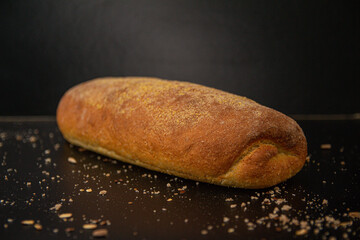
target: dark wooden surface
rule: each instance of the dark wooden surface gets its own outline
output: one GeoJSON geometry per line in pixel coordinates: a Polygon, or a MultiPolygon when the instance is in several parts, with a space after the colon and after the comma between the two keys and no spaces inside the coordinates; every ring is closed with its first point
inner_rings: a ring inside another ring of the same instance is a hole
{"type": "Polygon", "coordinates": [[[360,235],[360,219],[348,216],[349,212],[360,212],[359,186],[360,154],[359,146],[360,120],[328,121],[298,121],[308,138],[310,161],[298,175],[274,188],[255,190],[236,189],[195,182],[151,171],[112,160],[91,152],[84,151],[65,142],[53,120],[33,121],[0,121],[0,239],[85,239],[92,238],[92,230],[84,230],[82,225],[98,219],[97,226],[108,230],[107,239],[279,239],[302,238],[322,239],[341,238],[358,239],[360,235]],[[32,226],[23,226],[20,221],[31,219],[41,224],[42,230],[37,230],[32,226]],[[65,221],[57,216],[62,213],[72,213],[72,218],[65,221]],[[325,150],[320,147],[324,143],[331,144],[331,149],[325,150]],[[68,163],[68,156],[77,159],[77,164],[68,163]],[[63,206],[57,211],[49,209],[59,203],[63,206]],[[102,190],[108,191],[104,196],[98,194],[102,190]],[[66,228],[74,228],[73,232],[66,232],[66,228]],[[301,232],[301,227],[309,230],[301,232]],[[92,193],[85,190],[92,189],[92,193]]]}

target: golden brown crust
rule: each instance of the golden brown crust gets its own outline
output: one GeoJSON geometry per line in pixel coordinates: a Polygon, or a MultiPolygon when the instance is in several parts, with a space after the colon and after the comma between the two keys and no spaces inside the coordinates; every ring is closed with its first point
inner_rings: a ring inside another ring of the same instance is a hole
{"type": "Polygon", "coordinates": [[[151,78],[127,77],[129,78],[109,78],[97,79],[80,84],[69,90],[60,101],[57,111],[57,119],[58,125],[65,138],[70,142],[111,157],[151,169],[191,179],[228,186],[248,188],[261,188],[271,186],[290,178],[298,172],[304,164],[307,153],[306,141],[302,130],[294,120],[272,109],[260,105],[249,99],[214,89],[195,84],[185,82],[169,81],[151,78]]]}

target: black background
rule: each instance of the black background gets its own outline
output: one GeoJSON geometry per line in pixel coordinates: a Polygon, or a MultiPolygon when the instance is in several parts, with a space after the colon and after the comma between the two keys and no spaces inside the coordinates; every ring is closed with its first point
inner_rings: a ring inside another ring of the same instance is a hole
{"type": "Polygon", "coordinates": [[[150,76],[194,82],[246,96],[268,106],[288,114],[324,114],[360,112],[359,88],[355,85],[359,80],[359,10],[354,1],[167,1],[107,1],[95,0],[73,1],[22,1],[1,1],[0,6],[0,115],[55,114],[57,103],[64,92],[73,85],[96,77],[107,76],[150,76]]]}

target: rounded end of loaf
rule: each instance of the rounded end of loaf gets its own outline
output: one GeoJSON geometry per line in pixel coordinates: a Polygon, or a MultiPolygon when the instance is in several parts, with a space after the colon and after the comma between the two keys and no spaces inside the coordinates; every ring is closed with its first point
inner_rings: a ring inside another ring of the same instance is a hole
{"type": "Polygon", "coordinates": [[[280,113],[285,121],[290,122],[291,128],[284,128],[280,126],[277,130],[273,129],[271,130],[282,136],[275,136],[270,133],[263,133],[263,135],[271,134],[267,138],[263,137],[256,141],[249,144],[245,151],[243,151],[242,155],[235,160],[233,164],[225,174],[221,175],[218,179],[221,185],[251,189],[257,189],[271,187],[287,180],[296,175],[303,167],[306,161],[307,153],[307,144],[305,136],[302,130],[296,122],[290,118],[280,113]]]}
{"type": "Polygon", "coordinates": [[[275,145],[267,143],[261,143],[250,153],[229,170],[229,172],[220,177],[221,185],[225,185],[233,187],[238,187],[242,188],[255,189],[265,188],[273,186],[285,181],[292,177],[300,171],[305,163],[306,155],[300,156],[295,155],[283,152],[275,145]]]}

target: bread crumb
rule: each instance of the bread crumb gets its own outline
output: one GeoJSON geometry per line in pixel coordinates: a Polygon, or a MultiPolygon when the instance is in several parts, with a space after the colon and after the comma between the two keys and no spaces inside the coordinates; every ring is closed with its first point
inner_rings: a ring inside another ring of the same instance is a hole
{"type": "Polygon", "coordinates": [[[55,206],[51,207],[50,210],[53,210],[58,211],[62,206],[62,205],[60,202],[59,204],[55,204],[55,206]]]}
{"type": "Polygon", "coordinates": [[[75,231],[75,228],[71,227],[69,227],[65,229],[65,233],[66,231],[67,233],[75,231]]]}
{"type": "Polygon", "coordinates": [[[349,216],[353,218],[360,218],[360,212],[349,212],[349,216]]]}
{"type": "Polygon", "coordinates": [[[288,205],[283,205],[281,208],[282,211],[289,211],[292,207],[288,205]]]}
{"type": "Polygon", "coordinates": [[[308,230],[306,229],[299,229],[301,230],[297,230],[295,234],[298,236],[300,236],[304,235],[308,233],[308,230]]]}
{"type": "Polygon", "coordinates": [[[228,231],[228,233],[232,233],[236,230],[233,228],[229,228],[228,231]]]}
{"type": "Polygon", "coordinates": [[[332,145],[331,147],[331,144],[321,144],[320,148],[321,146],[321,149],[331,149],[332,145]]]}
{"type": "Polygon", "coordinates": [[[30,136],[29,140],[32,144],[33,143],[37,141],[37,137],[35,136],[30,136]]]}

